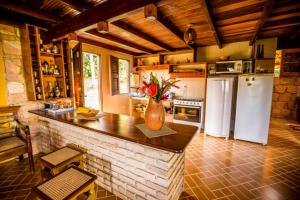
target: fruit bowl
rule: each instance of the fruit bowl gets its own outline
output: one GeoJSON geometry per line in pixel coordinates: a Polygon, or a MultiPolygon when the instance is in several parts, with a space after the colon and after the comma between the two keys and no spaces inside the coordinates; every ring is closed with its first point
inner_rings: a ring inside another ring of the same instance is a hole
{"type": "Polygon", "coordinates": [[[99,110],[86,108],[78,108],[76,112],[78,116],[79,115],[85,117],[95,117],[99,112],[99,110]]]}

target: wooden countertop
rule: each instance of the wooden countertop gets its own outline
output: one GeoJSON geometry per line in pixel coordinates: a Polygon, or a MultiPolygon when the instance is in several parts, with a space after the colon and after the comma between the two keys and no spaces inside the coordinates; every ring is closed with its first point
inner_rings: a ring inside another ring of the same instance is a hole
{"type": "Polygon", "coordinates": [[[76,126],[97,132],[126,140],[159,149],[168,151],[170,152],[179,153],[183,152],[186,147],[192,139],[197,131],[197,127],[195,126],[179,124],[167,122],[164,124],[173,130],[177,131],[177,134],[174,134],[150,139],[143,134],[139,129],[134,126],[138,124],[144,123],[144,119],[125,115],[121,115],[109,113],[105,113],[105,115],[99,119],[95,121],[91,121],[81,120],[70,118],[74,115],[74,111],[57,114],[53,115],[46,112],[42,110],[33,110],[29,112],[40,116],[76,126]]]}

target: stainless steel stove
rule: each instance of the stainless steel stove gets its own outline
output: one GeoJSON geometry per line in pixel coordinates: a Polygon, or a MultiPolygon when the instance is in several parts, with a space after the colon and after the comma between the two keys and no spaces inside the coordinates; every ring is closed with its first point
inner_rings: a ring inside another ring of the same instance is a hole
{"type": "Polygon", "coordinates": [[[202,127],[203,106],[203,99],[193,99],[181,98],[179,99],[175,99],[174,102],[173,122],[176,123],[186,124],[195,125],[199,127],[200,130],[202,127]]]}
{"type": "Polygon", "coordinates": [[[174,104],[179,105],[195,106],[202,106],[203,104],[203,99],[192,99],[182,98],[178,98],[180,99],[175,99],[174,102],[174,104]]]}

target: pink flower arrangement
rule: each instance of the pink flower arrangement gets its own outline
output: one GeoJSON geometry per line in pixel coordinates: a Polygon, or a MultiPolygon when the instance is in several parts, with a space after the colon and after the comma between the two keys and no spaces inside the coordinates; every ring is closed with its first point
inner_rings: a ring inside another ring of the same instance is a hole
{"type": "Polygon", "coordinates": [[[169,98],[169,95],[165,93],[167,93],[171,88],[171,87],[180,88],[174,84],[179,81],[170,81],[170,79],[166,80],[162,80],[161,85],[159,82],[157,78],[151,73],[150,76],[150,82],[148,83],[145,81],[143,81],[143,86],[139,88],[139,93],[144,94],[146,93],[149,97],[154,99],[157,103],[158,102],[161,100],[165,100],[169,98]]]}

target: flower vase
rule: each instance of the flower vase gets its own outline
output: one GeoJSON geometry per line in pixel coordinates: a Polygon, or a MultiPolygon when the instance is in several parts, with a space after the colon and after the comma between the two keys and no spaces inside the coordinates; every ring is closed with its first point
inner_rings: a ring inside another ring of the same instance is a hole
{"type": "Polygon", "coordinates": [[[161,129],[165,121],[165,111],[162,101],[157,102],[152,98],[150,96],[149,100],[148,105],[145,111],[145,122],[146,126],[149,130],[156,131],[161,129]]]}

